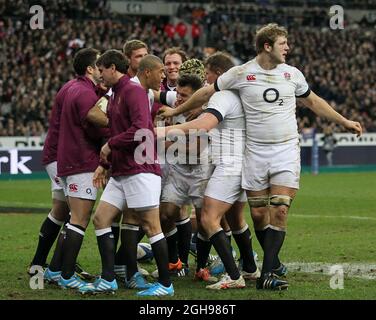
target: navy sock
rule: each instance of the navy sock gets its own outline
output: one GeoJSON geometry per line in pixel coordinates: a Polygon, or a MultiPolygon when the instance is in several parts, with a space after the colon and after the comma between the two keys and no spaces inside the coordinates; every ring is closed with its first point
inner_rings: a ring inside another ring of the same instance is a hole
{"type": "Polygon", "coordinates": [[[233,236],[237,245],[239,249],[240,255],[243,261],[243,265],[242,267],[244,271],[249,272],[255,272],[257,268],[253,257],[253,253],[251,235],[251,234],[249,229],[247,225],[247,229],[241,233],[233,232],[233,236]]]}
{"type": "Polygon", "coordinates": [[[214,234],[210,239],[210,240],[215,248],[225,267],[226,271],[233,280],[235,280],[239,279],[240,275],[239,271],[235,263],[233,256],[232,257],[231,247],[226,236],[225,232],[221,229],[221,230],[214,234]]]}
{"type": "Polygon", "coordinates": [[[67,227],[65,223],[58,237],[56,245],[53,256],[49,265],[49,269],[54,272],[61,271],[62,269],[62,265],[63,247],[63,243],[65,239],[66,235],[67,227]]]}
{"type": "Polygon", "coordinates": [[[110,228],[95,231],[97,237],[97,241],[99,250],[101,256],[102,268],[102,272],[101,277],[106,280],[112,282],[115,278],[114,267],[115,245],[114,236],[112,232],[112,227],[110,228]]]}
{"type": "Polygon", "coordinates": [[[68,279],[72,277],[74,273],[77,257],[81,247],[83,240],[85,232],[85,228],[78,225],[68,224],[66,232],[66,237],[63,243],[62,272],[62,276],[64,279],[68,279]]]}
{"type": "Polygon", "coordinates": [[[167,242],[165,238],[162,233],[149,238],[153,253],[158,269],[158,273],[159,275],[158,282],[164,286],[169,287],[171,283],[170,277],[168,269],[168,261],[167,242]]]}
{"type": "Polygon", "coordinates": [[[119,223],[113,223],[111,226],[112,233],[114,238],[113,237],[114,241],[114,245],[115,251],[116,251],[118,244],[119,237],[120,235],[120,228],[119,223]]]}
{"type": "Polygon", "coordinates": [[[38,244],[34,257],[31,264],[34,265],[39,265],[43,266],[46,262],[49,252],[58,235],[63,222],[61,223],[52,217],[50,213],[43,223],[40,230],[38,244]]]}
{"type": "MultiPolygon", "coordinates": [[[[270,228],[267,228],[263,230],[255,230],[255,233],[258,240],[263,250],[264,250],[264,246],[265,238],[266,231],[270,228]]],[[[280,260],[279,259],[278,254],[274,259],[273,265],[273,269],[277,269],[281,264],[280,260]]]]}
{"type": "Polygon", "coordinates": [[[183,263],[188,264],[188,258],[189,254],[191,237],[192,231],[192,226],[191,222],[189,218],[188,218],[181,221],[177,221],[176,223],[177,231],[178,229],[177,236],[178,251],[179,257],[180,259],[183,263]]]}
{"type": "Polygon", "coordinates": [[[278,255],[281,248],[283,244],[285,236],[285,231],[281,231],[272,229],[273,228],[268,228],[265,234],[264,245],[264,257],[263,261],[262,274],[271,272],[275,264],[275,260],[278,255]]]}
{"type": "Polygon", "coordinates": [[[196,248],[197,260],[196,267],[196,271],[198,271],[202,268],[206,267],[212,244],[210,240],[206,240],[202,235],[198,233],[197,235],[196,248]]]}
{"type": "Polygon", "coordinates": [[[170,232],[166,233],[165,237],[166,237],[167,244],[168,248],[168,259],[170,263],[175,263],[177,262],[179,257],[178,255],[177,240],[178,238],[177,229],[174,229],[170,232]]]}

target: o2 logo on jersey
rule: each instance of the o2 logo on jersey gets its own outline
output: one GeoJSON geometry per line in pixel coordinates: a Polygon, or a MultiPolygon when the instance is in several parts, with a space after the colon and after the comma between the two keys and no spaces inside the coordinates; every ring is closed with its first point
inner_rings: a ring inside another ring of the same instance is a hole
{"type": "Polygon", "coordinates": [[[70,184],[69,187],[69,191],[72,192],[78,192],[78,185],[76,184],[70,184]]]}
{"type": "Polygon", "coordinates": [[[283,104],[283,99],[279,99],[279,92],[277,89],[273,88],[269,88],[265,90],[263,94],[263,98],[266,102],[271,103],[273,103],[277,101],[278,99],[278,105],[282,106],[283,104]]]}

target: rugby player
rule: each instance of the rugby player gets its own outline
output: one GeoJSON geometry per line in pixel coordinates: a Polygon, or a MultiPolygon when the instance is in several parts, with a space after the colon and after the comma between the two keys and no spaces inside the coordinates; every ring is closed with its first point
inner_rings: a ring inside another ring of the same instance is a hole
{"type": "MultiPolygon", "coordinates": [[[[217,283],[206,287],[210,289],[241,288],[245,286],[244,278],[255,280],[260,274],[253,258],[250,239],[251,235],[248,226],[245,221],[243,211],[246,196],[241,186],[241,171],[245,138],[245,122],[243,110],[240,99],[236,93],[224,90],[213,95],[209,101],[208,105],[203,114],[198,119],[166,128],[165,134],[178,129],[182,130],[186,134],[193,129],[199,130],[203,129],[207,131],[216,128],[210,132],[211,140],[211,155],[215,168],[205,191],[204,204],[201,213],[201,224],[213,244],[225,266],[227,274],[217,283]],[[221,227],[221,220],[226,213],[235,239],[238,245],[243,262],[241,275],[232,256],[231,247],[225,233],[221,227]],[[217,237],[211,237],[214,233],[217,237]]],[[[217,53],[208,58],[205,63],[206,77],[208,84],[214,83],[217,77],[235,65],[229,57],[222,53],[217,53]]],[[[202,260],[198,254],[197,268],[195,278],[207,281],[210,275],[208,270],[205,266],[210,252],[206,252],[202,260]]],[[[163,127],[158,129],[163,131],[163,127]]]]}
{"type": "MultiPolygon", "coordinates": [[[[169,163],[169,174],[162,192],[161,203],[161,217],[163,229],[167,239],[169,250],[169,270],[180,276],[185,276],[188,272],[188,256],[190,247],[191,235],[191,222],[186,211],[179,210],[181,207],[192,202],[196,212],[196,216],[199,217],[202,204],[203,194],[206,184],[212,172],[212,166],[207,163],[191,164],[187,163],[184,155],[182,159],[178,154],[178,162],[174,164],[169,163]],[[179,247],[176,246],[178,241],[179,247]]],[[[179,75],[176,99],[176,106],[187,100],[193,93],[203,85],[204,71],[201,61],[199,66],[202,66],[202,79],[196,75],[187,73],[179,75]]],[[[185,122],[184,115],[172,120],[176,123],[180,123],[185,122]]],[[[185,62],[182,66],[192,63],[199,62],[197,59],[192,59],[185,62]]],[[[198,224],[200,229],[200,222],[198,224]]]]}
{"type": "Polygon", "coordinates": [[[75,265],[92,209],[96,199],[96,190],[93,186],[91,180],[93,173],[99,162],[99,151],[104,137],[108,134],[107,130],[97,128],[87,120],[87,113],[96,103],[98,99],[97,85],[100,81],[99,71],[95,64],[99,51],[89,48],[79,51],[75,56],[73,64],[78,76],[65,92],[62,101],[62,109],[61,113],[57,154],[57,174],[61,180],[63,188],[71,213],[70,221],[66,226],[66,231],[62,246],[61,263],[54,263],[56,251],[53,260],[45,273],[45,278],[53,280],[59,277],[58,284],[63,288],[76,288],[86,284],[75,273],[75,265]]]}
{"type": "MultiPolygon", "coordinates": [[[[121,52],[114,50],[108,50],[97,61],[100,72],[106,86],[112,87],[113,92],[111,96],[108,111],[110,123],[111,137],[101,150],[101,160],[104,165],[108,164],[111,156],[111,165],[112,175],[103,193],[94,217],[98,245],[102,261],[102,276],[93,284],[94,290],[90,284],[80,289],[81,293],[92,292],[112,292],[118,289],[113,268],[114,262],[114,244],[111,227],[112,220],[126,207],[133,210],[138,218],[133,220],[131,216],[127,216],[127,222],[130,226],[140,224],[148,236],[158,268],[159,274],[158,282],[152,285],[145,283],[145,289],[136,294],[140,296],[174,295],[174,290],[168,272],[168,257],[166,240],[161,229],[159,217],[159,202],[161,187],[161,173],[155,148],[155,139],[147,95],[145,89],[130,80],[126,73],[125,67],[127,63],[126,59],[121,52]],[[140,134],[146,136],[146,159],[137,151],[142,142],[135,137],[140,134]]],[[[125,240],[130,256],[136,257],[137,244],[129,231],[125,233],[125,240]]],[[[95,186],[103,185],[104,180],[103,167],[99,166],[94,177],[95,186]]],[[[133,276],[137,274],[137,268],[133,268],[133,276]]]]}
{"type": "Polygon", "coordinates": [[[240,66],[234,67],[219,77],[214,84],[203,88],[195,93],[189,101],[175,109],[162,109],[163,116],[173,116],[206,103],[213,94],[217,91],[229,89],[238,91],[244,109],[246,120],[246,146],[242,174],[242,187],[246,190],[257,237],[264,251],[263,265],[260,277],[257,281],[256,288],[261,289],[281,290],[288,288],[288,282],[277,278],[273,270],[286,233],[288,211],[299,187],[300,169],[300,155],[299,138],[295,113],[297,97],[307,107],[319,116],[336,123],[359,136],[363,131],[360,123],[347,119],[334,110],[326,101],[315,94],[309,87],[303,74],[296,68],[285,63],[289,48],[287,41],[287,30],[276,24],[268,24],[256,32],[256,58],[240,66]]]}

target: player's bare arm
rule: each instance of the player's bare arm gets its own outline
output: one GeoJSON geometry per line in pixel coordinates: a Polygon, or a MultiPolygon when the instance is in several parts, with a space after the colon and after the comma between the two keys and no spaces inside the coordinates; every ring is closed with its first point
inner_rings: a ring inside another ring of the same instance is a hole
{"type": "Polygon", "coordinates": [[[106,145],[105,143],[101,149],[100,154],[100,161],[104,163],[104,164],[108,164],[109,163],[108,158],[109,154],[110,156],[111,150],[107,142],[106,145]]]}
{"type": "Polygon", "coordinates": [[[215,93],[215,89],[213,84],[208,86],[201,88],[194,93],[190,99],[176,108],[162,107],[159,111],[159,115],[164,118],[175,116],[193,109],[200,107],[209,101],[210,97],[215,93]]]}
{"type": "Polygon", "coordinates": [[[106,115],[105,111],[107,107],[108,100],[104,96],[97,101],[97,102],[89,111],[86,118],[89,122],[99,127],[108,127],[109,120],[108,119],[106,115]]]}
{"type": "Polygon", "coordinates": [[[99,188],[103,188],[106,186],[107,182],[107,171],[102,165],[98,166],[94,173],[93,178],[93,186],[99,189],[99,188]]]}
{"type": "Polygon", "coordinates": [[[199,107],[185,113],[184,114],[185,118],[186,116],[186,121],[190,121],[195,119],[199,117],[202,113],[203,111],[202,107],[199,107]]]}
{"type": "Polygon", "coordinates": [[[203,130],[208,131],[214,128],[218,125],[218,120],[213,114],[209,113],[204,113],[198,118],[194,120],[180,124],[164,127],[160,127],[154,128],[158,138],[162,138],[171,133],[175,134],[180,133],[188,134],[190,130],[203,130]]]}
{"type": "Polygon", "coordinates": [[[360,123],[355,121],[351,121],[344,117],[332,108],[325,100],[318,96],[314,92],[310,91],[312,92],[305,98],[301,98],[301,100],[305,106],[312,110],[316,114],[320,117],[323,117],[338,124],[342,126],[349,131],[359,136],[362,134],[362,127],[360,123]]]}

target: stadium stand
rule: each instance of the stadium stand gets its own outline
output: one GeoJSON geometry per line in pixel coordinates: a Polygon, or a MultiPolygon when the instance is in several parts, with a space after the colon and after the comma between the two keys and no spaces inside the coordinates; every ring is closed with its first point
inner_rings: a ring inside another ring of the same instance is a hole
{"type": "MultiPolygon", "coordinates": [[[[160,55],[166,48],[179,45],[191,56],[202,60],[209,51],[222,50],[229,52],[239,64],[255,56],[253,39],[256,26],[273,21],[289,27],[291,51],[287,62],[303,71],[313,90],[328,101],[345,116],[363,123],[366,132],[376,132],[376,74],[376,50],[375,21],[365,18],[356,22],[345,17],[346,26],[344,30],[330,30],[328,11],[330,1],[318,0],[299,1],[287,0],[261,0],[253,2],[217,1],[203,5],[198,1],[178,1],[176,17],[160,16],[143,16],[127,15],[111,12],[108,1],[98,0],[69,1],[65,0],[39,1],[40,5],[47,7],[43,30],[31,30],[29,24],[31,14],[28,10],[34,1],[0,1],[0,73],[0,136],[43,136],[48,128],[48,120],[55,94],[62,84],[74,75],[70,67],[72,58],[77,49],[90,46],[103,50],[114,48],[120,49],[127,38],[138,38],[148,43],[153,54],[160,55]],[[178,22],[196,28],[193,42],[191,32],[184,32],[179,36],[177,28],[178,22]]],[[[321,132],[327,124],[314,116],[305,108],[298,108],[298,124],[300,129],[314,126],[321,132]]],[[[347,8],[376,9],[375,2],[370,0],[340,0],[336,1],[347,8]]],[[[340,128],[333,128],[334,132],[340,132],[340,128]]]]}

